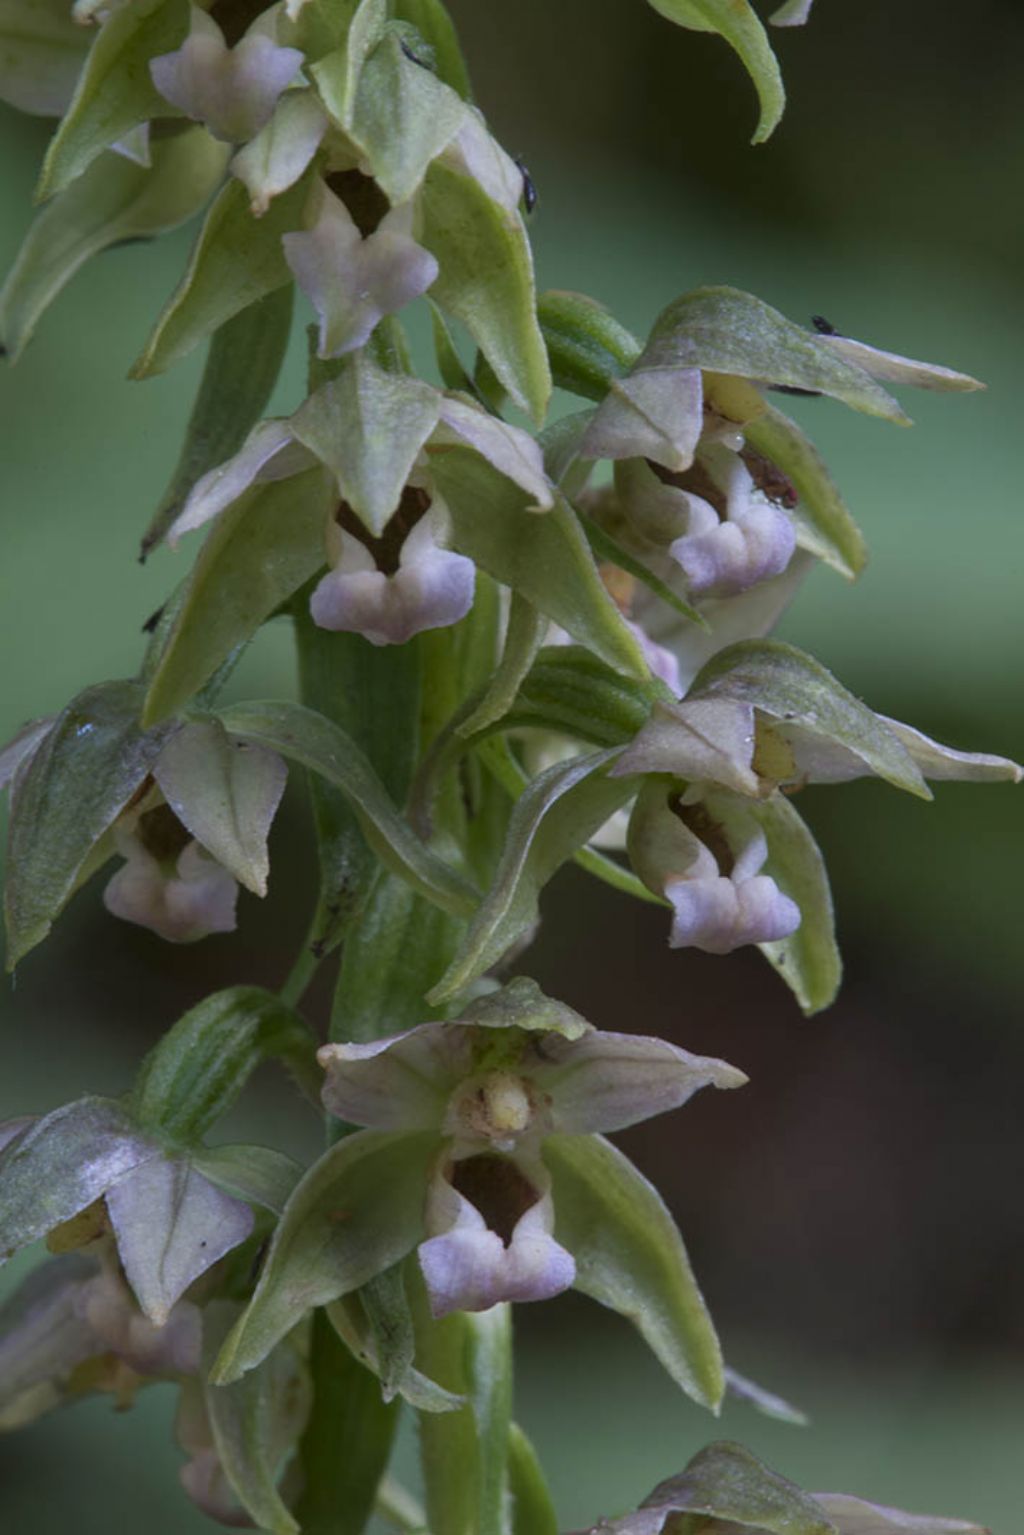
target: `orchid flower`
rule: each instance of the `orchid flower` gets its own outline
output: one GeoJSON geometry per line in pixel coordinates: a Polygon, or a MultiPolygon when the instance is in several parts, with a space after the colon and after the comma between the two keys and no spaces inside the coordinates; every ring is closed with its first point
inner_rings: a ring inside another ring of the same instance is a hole
{"type": "Polygon", "coordinates": [[[276,6],[259,16],[236,46],[229,48],[219,25],[205,10],[192,6],[189,36],[178,50],[154,58],[149,62],[153,83],[164,98],[190,118],[204,123],[213,136],[232,143],[243,143],[253,138],[271,117],[278,99],[292,81],[304,59],[300,50],[276,44],[278,12],[276,6]]]}

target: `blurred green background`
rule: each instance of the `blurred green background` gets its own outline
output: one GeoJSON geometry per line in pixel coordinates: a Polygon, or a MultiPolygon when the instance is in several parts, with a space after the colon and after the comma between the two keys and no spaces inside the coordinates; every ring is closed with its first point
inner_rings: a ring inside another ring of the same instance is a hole
{"type": "MultiPolygon", "coordinates": [[[[547,1459],[567,1528],[632,1503],[712,1436],[739,1437],[803,1482],[981,1520],[1009,1535],[1020,1528],[1024,1231],[1015,1194],[1024,1168],[1020,1114],[1022,800],[1008,787],[941,786],[931,807],[877,784],[851,784],[800,796],[829,859],[848,974],[840,1003],[808,1023],[755,953],[722,960],[665,950],[663,918],[566,872],[551,889],[533,965],[539,979],[601,1025],[660,1033],[743,1066],[752,1085],[621,1138],[676,1209],[733,1363],[804,1405],[814,1424],[797,1431],[730,1406],[719,1428],[682,1401],[621,1323],[572,1298],[517,1313],[523,1344],[520,1414],[547,1459]]],[[[917,428],[906,433],[821,401],[796,402],[869,536],[873,561],[855,588],[823,569],[806,586],[782,628],[876,707],[958,744],[1024,757],[1020,492],[1024,115],[1021,106],[1024,13],[1013,1],[820,0],[808,29],[775,34],[792,103],[773,142],[751,150],[754,96],[736,60],[719,41],[676,31],[636,0],[525,0],[515,7],[455,4],[482,104],[508,148],[525,156],[541,196],[533,225],[541,284],[590,291],[640,333],[673,295],[707,280],[747,287],[798,320],[823,312],[847,334],[964,369],[988,381],[987,394],[908,399],[917,428]]],[[[0,378],[4,431],[0,739],[93,680],[132,672],[140,654],[139,626],[187,566],[188,550],[136,564],[136,541],[173,463],[202,359],[139,387],[123,379],[156,308],[177,280],[193,230],[155,244],[112,251],[85,269],[48,314],[24,360],[0,378]]],[[[279,981],[303,926],[311,843],[297,797],[276,829],[273,892],[263,905],[243,896],[241,931],[182,952],[105,917],[96,883],[77,897],[49,944],[3,983],[0,1115],[46,1109],[86,1090],[121,1091],[142,1049],[205,990],[239,981],[279,981]]],[[[89,1403],[0,1443],[0,1507],[12,1530],[98,1532],[143,1521],[151,1535],[205,1527],[173,1487],[172,1394],[159,1388],[117,1421],[105,1402],[89,1403]]],[[[5,112],[0,263],[17,251],[48,126],[5,112]]],[[[317,1135],[276,1081],[258,1079],[230,1129],[306,1153],[317,1135]]],[[[253,697],[291,690],[287,635],[268,632],[252,647],[232,686],[253,697]]],[[[300,395],[303,361],[297,346],[274,404],[287,411],[300,395]]]]}

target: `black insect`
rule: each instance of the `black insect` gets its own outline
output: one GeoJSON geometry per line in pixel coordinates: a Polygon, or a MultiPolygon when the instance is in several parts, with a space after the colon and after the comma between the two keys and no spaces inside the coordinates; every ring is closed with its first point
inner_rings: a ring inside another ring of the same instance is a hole
{"type": "Polygon", "coordinates": [[[837,329],[828,319],[821,315],[812,315],[811,320],[813,327],[819,334],[829,336],[838,336],[840,333],[837,329]]]}
{"type": "Polygon", "coordinates": [[[150,615],[142,625],[142,632],[150,634],[154,633],[162,617],[165,610],[166,604],[162,605],[150,615]]]}
{"type": "Polygon", "coordinates": [[[535,185],[528,169],[522,157],[516,156],[515,162],[521,174],[523,185],[523,200],[527,214],[532,213],[537,203],[537,193],[535,185]]]}
{"type": "Polygon", "coordinates": [[[404,40],[400,42],[401,50],[405,57],[422,69],[432,72],[431,66],[422,59],[420,59],[404,40]]]}

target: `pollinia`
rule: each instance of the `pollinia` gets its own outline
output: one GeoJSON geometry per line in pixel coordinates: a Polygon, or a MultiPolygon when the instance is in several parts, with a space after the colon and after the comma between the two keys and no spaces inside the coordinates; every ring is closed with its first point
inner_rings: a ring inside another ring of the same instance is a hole
{"type": "MultiPolygon", "coordinates": [[[[584,294],[536,291],[526,218],[535,199],[529,176],[489,132],[442,0],[214,0],[9,0],[0,65],[1,94],[23,109],[59,118],[40,176],[41,206],[0,297],[0,336],[14,360],[78,266],[105,247],[202,218],[189,262],[132,368],[144,380],[208,343],[206,368],[177,468],[141,541],[144,557],[178,546],[192,564],[159,613],[136,674],[86,688],[56,717],[31,721],[0,755],[11,808],[5,909],[9,967],[29,959],[81,885],[98,874],[109,914],[179,944],[234,928],[239,888],[267,894],[269,832],[290,774],[309,796],[319,851],[307,939],[279,993],[241,984],[198,1000],[145,1058],[128,1098],[89,1097],[0,1127],[0,1258],[44,1237],[50,1251],[0,1313],[0,1425],[12,1430],[85,1393],[109,1392],[123,1405],[154,1380],[175,1384],[184,1493],[214,1518],[274,1532],[357,1535],[373,1517],[432,1535],[551,1535],[558,1529],[539,1455],[513,1419],[511,1306],[576,1288],[631,1322],[683,1393],[715,1412],[729,1388],[770,1412],[786,1406],[727,1367],[678,1230],[656,1190],[605,1136],[712,1088],[741,1088],[741,1071],[656,1038],[597,1029],[527,976],[542,887],[564,862],[662,909],[668,943],[722,954],[756,944],[809,1014],[831,1003],[841,976],[826,869],[798,807],[803,785],[871,775],[924,799],[931,779],[1018,780],[1013,762],[949,749],[855,698],[814,658],[769,636],[797,587],[819,562],[852,579],[865,560],[864,540],[813,445],[778,401],[809,392],[888,423],[908,421],[892,389],[974,390],[975,379],[786,318],[749,293],[709,286],[678,296],[638,339],[584,294]],[[271,1145],[225,1145],[210,1133],[266,1059],[285,1068],[327,1123],[327,1150],[306,1169],[271,1145]],[[298,654],[299,697],[223,703],[221,690],[244,646],[267,622],[290,625],[298,654]],[[263,416],[291,332],[295,290],[310,314],[308,393],[285,418],[263,416]],[[387,1472],[399,1412],[419,1416],[424,1507],[387,1472]],[[327,1029],[302,1009],[312,975],[336,952],[337,982],[327,1029]],[[400,314],[417,299],[430,308],[434,357],[412,356],[400,314]],[[577,401],[549,422],[554,384],[577,401]]],[[[635,1510],[592,1527],[616,1535],[747,1529],[801,1535],[972,1532],[977,1526],[894,1511],[846,1494],[806,1493],[735,1444],[712,1443],[635,1510]]],[[[669,23],[722,35],[754,78],[764,140],[782,113],[783,91],[768,36],[747,0],[652,0],[669,23]]],[[[811,0],[789,0],[770,20],[802,25],[811,0]]]]}

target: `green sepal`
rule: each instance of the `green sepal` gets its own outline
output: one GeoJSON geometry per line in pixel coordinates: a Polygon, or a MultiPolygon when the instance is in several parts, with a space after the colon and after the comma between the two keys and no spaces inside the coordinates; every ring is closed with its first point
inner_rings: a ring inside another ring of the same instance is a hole
{"type": "Polygon", "coordinates": [[[673,301],[657,318],[636,370],[689,367],[832,396],[856,410],[907,426],[909,420],[898,403],[864,370],[840,357],[818,336],[799,327],[758,298],[729,286],[698,287],[673,301]]]}
{"type": "Polygon", "coordinates": [[[431,50],[438,77],[467,102],[473,100],[468,71],[451,17],[441,0],[396,0],[393,8],[395,17],[414,26],[431,50]]]}
{"type": "Polygon", "coordinates": [[[43,313],[82,265],[99,252],[122,241],[154,236],[179,225],[199,211],[221,180],[229,151],[198,126],[153,141],[151,168],[142,167],[118,154],[104,152],[78,179],[36,215],[0,294],[0,334],[12,364],[19,357],[43,313]]]}
{"type": "Polygon", "coordinates": [[[547,354],[536,316],[533,265],[529,241],[521,215],[494,202],[475,179],[435,160],[426,173],[421,200],[422,218],[421,244],[437,258],[440,270],[431,292],[438,304],[466,327],[511,398],[540,424],[546,412],[552,386],[547,354]]]}
{"type": "Polygon", "coordinates": [[[785,93],[778,64],[764,28],[748,0],[648,0],[654,9],[674,23],[692,30],[717,33],[736,51],[753,82],[760,102],[759,122],[751,141],[756,145],[768,139],[781,119],[785,104],[785,93]]]}
{"type": "MultiPolygon", "coordinates": [[[[388,0],[360,0],[345,31],[345,42],[320,58],[311,70],[324,106],[339,128],[347,132],[351,126],[356,106],[359,79],[368,57],[383,36],[388,16],[388,0]]],[[[337,23],[331,28],[337,37],[337,23]]]]}
{"type": "MultiPolygon", "coordinates": [[[[297,1535],[301,1528],[282,1498],[278,1483],[281,1460],[295,1447],[310,1410],[312,1393],[307,1364],[289,1339],[279,1344],[262,1364],[240,1380],[226,1386],[203,1385],[204,1400],[218,1459],[231,1487],[256,1527],[273,1535],[297,1535]]],[[[208,1369],[239,1308],[216,1300],[204,1310],[203,1366],[208,1369]]]]}
{"type": "Polygon", "coordinates": [[[145,780],[175,724],[144,733],[138,722],[144,691],[136,681],[114,681],[85,689],[65,708],[13,780],[7,841],[7,876],[4,899],[7,936],[7,966],[9,970],[48,934],[54,921],[85,875],[94,849],[145,780]]]}
{"type": "Polygon", "coordinates": [[[229,1144],[196,1148],[191,1155],[191,1163],[196,1170],[217,1187],[247,1204],[260,1206],[277,1214],[281,1213],[302,1173],[300,1166],[285,1154],[263,1145],[229,1144]]]}
{"type": "Polygon", "coordinates": [[[481,457],[465,449],[455,448],[431,455],[432,476],[453,518],[453,545],[496,580],[514,590],[614,668],[644,680],[650,675],[642,654],[602,582],[580,523],[565,499],[558,495],[551,510],[542,513],[528,512],[529,498],[481,457]]]}
{"type": "Polygon", "coordinates": [[[680,1528],[689,1528],[692,1521],[684,1516],[692,1515],[703,1529],[708,1519],[775,1535],[839,1535],[836,1528],[815,1498],[773,1470],[743,1446],[725,1441],[711,1444],[694,1456],[682,1473],[659,1484],[644,1501],[642,1508],[663,1508],[684,1515],[680,1528]]]}
{"type": "Polygon", "coordinates": [[[907,748],[873,711],[850,693],[817,660],[796,648],[777,640],[749,640],[730,645],[714,654],[698,674],[686,698],[724,698],[747,704],[769,719],[777,721],[783,731],[788,725],[825,742],[836,743],[859,759],[871,773],[920,798],[930,801],[933,796],[907,748]]]}
{"type": "Polygon", "coordinates": [[[430,162],[446,148],[461,126],[467,110],[461,98],[430,71],[408,58],[398,35],[390,30],[367,58],[360,73],[353,112],[348,129],[349,136],[362,151],[376,181],[394,207],[408,201],[419,188],[430,162]]]}
{"type": "Polygon", "coordinates": [[[809,828],[789,800],[778,792],[763,800],[743,799],[729,794],[709,794],[705,800],[710,816],[724,824],[743,822],[745,829],[759,827],[767,839],[768,857],[761,873],[771,878],[800,907],[801,925],[787,938],[758,946],[793,992],[803,1011],[811,1016],[832,1004],[840,986],[842,966],[835,935],[833,903],[824,859],[809,828]]]}
{"type": "Polygon", "coordinates": [[[237,704],[220,712],[220,718],[230,733],[258,742],[317,772],[345,793],[360,819],[364,834],[382,861],[435,904],[463,916],[474,909],[479,899],[472,885],[418,839],[407,822],[401,818],[366,755],[344,731],[314,711],[284,700],[237,704]]]}
{"type": "Polygon", "coordinates": [[[212,995],[187,1012],[159,1041],[142,1062],[133,1090],[132,1105],[139,1126],[179,1143],[197,1143],[234,1103],[254,1069],[267,1059],[280,1059],[316,1102],[321,1075],[315,1059],[315,1040],[305,1023],[272,993],[255,986],[238,986],[212,995]]]}
{"type": "Polygon", "coordinates": [[[583,294],[568,291],[548,290],[538,296],[537,313],[547,350],[555,385],[598,403],[604,398],[613,380],[627,374],[643,350],[638,340],[599,302],[583,294]]]}
{"type": "Polygon", "coordinates": [[[745,423],[743,430],[747,444],[766,456],[790,480],[800,500],[792,515],[798,528],[800,544],[851,580],[858,575],[866,563],[867,551],[863,534],[853,519],[823,460],[814,446],[797,425],[782,412],[769,405],[762,414],[745,423]]]}
{"type": "Polygon", "coordinates": [[[224,323],[212,337],[199,389],[189,420],[181,452],[167,488],[141,542],[140,557],[144,560],[161,542],[183,506],[189,492],[202,475],[234,455],[265,410],[283,362],[291,330],[294,290],[289,284],[273,291],[224,323]]]}
{"type": "Polygon", "coordinates": [[[90,41],[85,29],[74,22],[65,0],[0,0],[0,99],[23,112],[49,116],[61,113],[72,96],[90,41]]]}
{"type": "Polygon", "coordinates": [[[189,31],[189,0],[132,0],[132,4],[113,9],[102,25],[90,51],[71,102],[47,150],[36,196],[41,201],[68,186],[102,151],[122,138],[129,130],[151,119],[181,116],[157,90],[150,77],[149,60],[179,48],[189,31]]]}
{"type": "Polygon", "coordinates": [[[571,1252],[576,1262],[575,1287],[631,1321],[675,1382],[697,1402],[717,1412],[725,1390],[722,1359],[718,1340],[677,1229],[658,1192],[610,1142],[596,1135],[551,1135],[544,1140],[543,1159],[550,1174],[556,1215],[555,1238],[571,1252]]]}
{"type": "Polygon", "coordinates": [[[258,481],[217,518],[206,538],[176,610],[159,657],[152,672],[143,712],[148,724],[183,709],[234,650],[248,640],[324,563],[324,528],[337,493],[324,469],[315,467],[281,481],[258,481]]]}
{"type": "Polygon", "coordinates": [[[511,1535],[558,1535],[558,1523],[557,1516],[538,1456],[531,1442],[518,1424],[513,1422],[510,1428],[508,1443],[509,1455],[509,1488],[512,1506],[511,1535]]]}
{"type": "Polygon", "coordinates": [[[609,779],[604,772],[618,753],[612,750],[575,758],[550,768],[531,781],[513,810],[504,849],[493,883],[480,904],[456,956],[438,984],[428,993],[428,1000],[437,1004],[456,995],[488,970],[537,920],[540,891],[557,869],[636,791],[633,781],[627,778],[609,779]]]}
{"type": "Polygon", "coordinates": [[[459,1021],[490,1029],[513,1029],[530,1032],[556,1033],[569,1040],[578,1040],[591,1028],[586,1020],[567,1004],[546,995],[531,977],[517,976],[496,989],[487,991],[470,1002],[461,1010],[459,1021]]]}
{"type": "MultiPolygon", "coordinates": [[[[375,647],[361,635],[327,631],[313,623],[303,596],[299,596],[294,614],[301,694],[304,703],[347,732],[375,765],[384,787],[396,804],[404,804],[416,759],[416,728],[420,691],[420,655],[418,646],[375,647]]],[[[310,770],[309,783],[320,870],[318,904],[309,931],[308,945],[318,959],[330,953],[359,915],[377,866],[347,797],[320,774],[310,770]]]]}
{"type": "Polygon", "coordinates": [[[293,280],[281,241],[282,235],[300,228],[315,173],[311,167],[293,186],[273,199],[267,212],[257,219],[250,210],[250,194],[241,181],[229,180],[211,207],[193,249],[186,272],[164,308],[140,356],[133,365],[130,376],[139,380],[161,373],[241,311],[293,280]]]}
{"type": "Polygon", "coordinates": [[[376,1377],[356,1360],[338,1336],[324,1312],[318,1310],[313,1319],[310,1359],[314,1395],[311,1414],[298,1450],[304,1484],[295,1510],[303,1535],[363,1535],[373,1509],[377,1491],[390,1458],[398,1417],[398,1403],[384,1403],[376,1377]]]}
{"type": "Polygon", "coordinates": [[[281,1217],[250,1304],[224,1344],[210,1378],[217,1384],[230,1383],[261,1362],[275,1345],[312,1307],[325,1305],[365,1284],[373,1275],[392,1266],[416,1246],[422,1236],[424,1195],[429,1165],[442,1142],[436,1132],[394,1133],[363,1130],[338,1142],[313,1165],[298,1184],[281,1217]]]}

